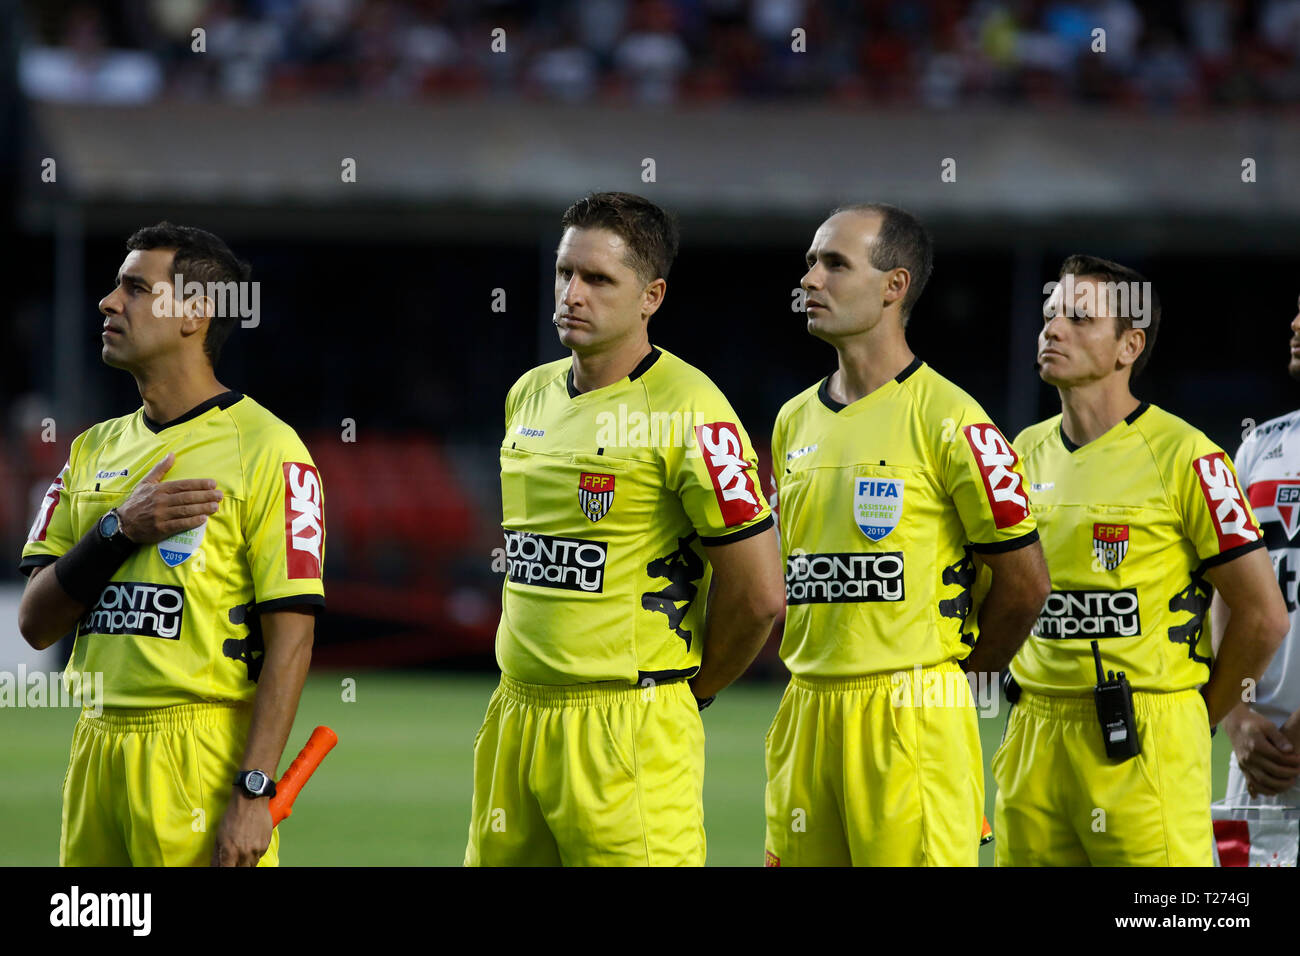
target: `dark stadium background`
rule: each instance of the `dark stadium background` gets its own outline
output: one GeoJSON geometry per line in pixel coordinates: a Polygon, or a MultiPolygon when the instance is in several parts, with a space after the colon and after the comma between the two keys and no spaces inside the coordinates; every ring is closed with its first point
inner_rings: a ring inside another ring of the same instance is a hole
{"type": "MultiPolygon", "coordinates": [[[[553,305],[541,298],[538,245],[558,238],[545,225],[536,245],[241,238],[236,224],[212,213],[173,217],[213,228],[250,261],[263,284],[260,327],[236,330],[223,355],[218,377],[259,400],[306,435],[326,481],[330,589],[344,588],[343,609],[323,619],[318,661],[384,665],[489,663],[499,578],[489,570],[500,506],[494,472],[505,392],[523,370],[564,353],[536,320],[553,305]],[[408,471],[404,441],[429,446],[442,464],[433,475],[408,471]],[[346,517],[359,509],[356,521],[372,520],[364,555],[352,549],[346,517]],[[413,506],[418,523],[400,528],[385,502],[413,506]],[[359,501],[332,495],[341,468],[359,501]],[[430,590],[466,609],[459,619],[427,596],[430,590]],[[492,312],[492,289],[505,289],[507,312],[492,312]],[[341,442],[345,418],[356,421],[356,444],[341,442]]],[[[1133,255],[1116,241],[1047,248],[1033,259],[1035,276],[1050,280],[1065,253],[1076,248],[1129,261],[1152,278],[1162,299],[1163,315],[1154,357],[1135,391],[1199,426],[1234,454],[1247,418],[1260,422],[1300,404],[1300,390],[1286,378],[1288,328],[1299,291],[1293,258],[1225,253],[1133,255]]],[[[652,321],[652,340],[704,369],[719,384],[764,453],[779,405],[835,368],[833,351],[805,333],[802,315],[790,311],[791,293],[802,273],[802,253],[824,210],[818,210],[785,243],[741,247],[693,241],[688,218],[665,305],[652,321]]],[[[990,235],[986,248],[953,246],[938,227],[935,271],[908,329],[915,353],[970,391],[1009,434],[1060,410],[1057,395],[1034,378],[1023,395],[1011,392],[1012,376],[1034,368],[1036,315],[1019,316],[1028,333],[1013,327],[1012,255],[990,235]]],[[[92,305],[107,292],[124,253],[121,237],[87,241],[81,358],[85,407],[105,419],[139,407],[134,382],[96,359],[100,320],[92,305]]],[[[5,397],[54,393],[47,299],[24,300],[15,329],[21,347],[10,354],[5,397]]],[[[22,244],[15,271],[22,289],[49,289],[52,243],[38,239],[22,244]]],[[[58,452],[44,455],[51,477],[81,426],[59,422],[58,452]]],[[[5,530],[11,553],[17,553],[31,516],[20,510],[5,530]]]]}
{"type": "MultiPolygon", "coordinates": [[[[36,504],[80,429],[139,407],[132,380],[98,362],[99,299],[110,290],[130,231],[165,218],[214,230],[252,264],[262,292],[260,327],[235,330],[217,373],[297,428],[320,465],[326,489],[328,614],[321,619],[309,700],[324,705],[342,675],[387,668],[393,713],[426,723],[462,705],[447,749],[447,856],[356,857],[377,862],[454,862],[467,813],[469,744],[488,691],[452,691],[433,671],[491,672],[500,578],[490,570],[499,517],[496,452],[506,389],[528,367],[562,356],[550,325],[552,257],[563,207],[589,189],[622,189],[647,195],[679,214],[683,241],[651,339],[708,372],[731,400],[763,456],[779,405],[835,367],[833,351],[807,335],[790,302],[813,231],[837,202],[894,201],[922,215],[935,238],[935,271],[908,328],[913,351],[976,397],[1009,435],[1059,408],[1032,368],[1044,284],[1073,251],[1112,257],[1146,272],[1164,301],[1157,348],[1135,392],[1187,419],[1234,453],[1248,418],[1258,423],[1300,405],[1300,385],[1286,378],[1288,328],[1300,289],[1300,0],[1187,0],[1158,4],[969,0],[624,0],[472,3],[296,0],[32,3],[0,3],[0,210],[7,227],[0,392],[0,591],[11,614],[21,584],[16,562],[36,504]],[[1089,29],[1108,24],[1110,52],[1090,54],[1089,29]],[[189,54],[189,26],[205,26],[209,53],[189,54]],[[357,183],[340,185],[340,158],[358,159],[357,183]],[[58,183],[41,182],[42,158],[58,160],[58,183]],[[791,52],[791,26],[806,30],[806,54],[791,52]],[[944,157],[957,157],[957,182],[939,180],[944,157]],[[509,37],[506,55],[489,52],[492,29],[509,37]],[[656,182],[640,179],[645,156],[657,158],[656,182]],[[1243,158],[1257,162],[1257,182],[1242,182],[1243,158]],[[57,441],[40,441],[44,418],[55,419],[57,441]],[[493,289],[506,290],[506,312],[492,311],[493,289]],[[355,444],[341,441],[345,419],[355,422],[355,444]]],[[[752,725],[736,726],[737,741],[761,735],[783,676],[773,637],[754,672],[752,725]]],[[[761,842],[761,752],[734,784],[748,826],[738,860],[761,842]]],[[[56,801],[66,728],[59,728],[30,787],[56,801]]],[[[10,623],[0,668],[30,658],[10,623]]],[[[396,741],[405,725],[395,719],[365,739],[396,741]]],[[[16,858],[48,863],[48,840],[16,858]]],[[[27,758],[0,752],[0,777],[27,758]]],[[[411,808],[428,786],[413,777],[411,808]]]]}

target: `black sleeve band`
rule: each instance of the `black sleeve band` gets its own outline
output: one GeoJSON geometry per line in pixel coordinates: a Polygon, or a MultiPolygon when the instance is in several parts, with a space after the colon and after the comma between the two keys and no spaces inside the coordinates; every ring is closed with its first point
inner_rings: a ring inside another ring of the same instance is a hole
{"type": "Polygon", "coordinates": [[[96,525],[90,529],[75,546],[54,563],[54,573],[59,583],[67,593],[86,607],[91,607],[96,604],[103,589],[112,576],[135,550],[137,546],[129,542],[121,546],[101,537],[96,525]]]}
{"type": "Polygon", "coordinates": [[[994,554],[1010,552],[1027,546],[1040,539],[1037,528],[1018,537],[998,542],[984,543],[972,543],[970,548],[977,553],[986,554],[994,554]]]}
{"type": "Polygon", "coordinates": [[[26,577],[30,577],[35,570],[52,564],[58,559],[59,555],[38,554],[34,554],[29,556],[22,558],[18,568],[19,572],[26,577]]]}
{"type": "Polygon", "coordinates": [[[1265,547],[1266,543],[1262,537],[1254,541],[1236,546],[1202,561],[1195,573],[1199,578],[1206,570],[1233,560],[1259,548],[1265,547]]]}
{"type": "Polygon", "coordinates": [[[318,614],[325,605],[325,600],[322,595],[311,593],[273,599],[254,605],[254,610],[258,614],[297,607],[318,614]]]}
{"type": "Polygon", "coordinates": [[[707,546],[714,546],[734,543],[763,532],[774,526],[773,516],[769,514],[761,521],[753,525],[719,536],[700,536],[701,543],[707,546]]]}

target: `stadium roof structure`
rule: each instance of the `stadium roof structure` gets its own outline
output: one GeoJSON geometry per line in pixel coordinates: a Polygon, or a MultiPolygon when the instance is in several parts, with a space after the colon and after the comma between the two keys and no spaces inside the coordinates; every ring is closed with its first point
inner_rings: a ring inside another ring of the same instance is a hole
{"type": "Polygon", "coordinates": [[[1287,249],[1300,219],[1300,126],[1268,114],[1172,116],[1106,111],[849,111],[778,104],[657,110],[467,101],[430,105],[345,100],[281,106],[170,102],[129,109],[31,103],[30,162],[56,158],[59,182],[25,189],[20,208],[28,228],[54,228],[57,210],[73,201],[87,231],[120,230],[150,211],[199,211],[216,227],[227,221],[240,233],[276,234],[286,228],[286,211],[295,214],[292,229],[325,235],[367,227],[389,236],[500,237],[504,228],[550,234],[558,210],[592,189],[623,189],[647,194],[678,212],[696,235],[741,243],[807,226],[839,202],[874,199],[899,203],[944,226],[949,242],[978,244],[991,226],[1022,229],[1038,241],[1112,230],[1122,221],[1133,239],[1171,246],[1221,244],[1224,228],[1248,218],[1252,229],[1232,238],[1237,246],[1287,249]],[[344,181],[343,160],[356,160],[355,182],[344,181]],[[955,160],[955,181],[942,181],[943,162],[955,160]],[[1243,182],[1243,162],[1255,161],[1255,182],[1243,182]]]}

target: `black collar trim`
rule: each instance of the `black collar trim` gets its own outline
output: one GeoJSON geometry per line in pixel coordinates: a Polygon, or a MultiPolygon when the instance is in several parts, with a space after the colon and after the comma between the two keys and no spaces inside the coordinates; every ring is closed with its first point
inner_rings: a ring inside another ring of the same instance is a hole
{"type": "MultiPolygon", "coordinates": [[[[630,381],[634,381],[643,375],[649,370],[662,355],[662,351],[653,346],[650,351],[627,376],[630,381]]],[[[566,388],[568,396],[572,399],[584,393],[577,390],[574,383],[573,368],[571,364],[566,377],[566,388]]]]}
{"type": "Polygon", "coordinates": [[[1150,407],[1150,403],[1144,401],[1128,416],[1124,419],[1125,423],[1131,425],[1150,407]]]}
{"type": "MultiPolygon", "coordinates": [[[[1127,424],[1131,425],[1145,412],[1150,408],[1150,403],[1144,401],[1131,413],[1122,420],[1127,424]]],[[[1070,440],[1064,431],[1063,418],[1059,426],[1059,433],[1063,444],[1067,451],[1072,453],[1078,450],[1081,446],[1076,444],[1070,440]]]]}
{"type": "Polygon", "coordinates": [[[1063,424],[1063,415],[1062,420],[1058,427],[1060,437],[1063,444],[1067,451],[1071,453],[1075,452],[1083,446],[1074,443],[1067,435],[1064,431],[1063,424]]]}
{"type": "Polygon", "coordinates": [[[643,375],[659,359],[662,354],[659,349],[652,347],[650,352],[642,359],[629,375],[628,378],[634,381],[643,375]]]}
{"type": "MultiPolygon", "coordinates": [[[[834,412],[838,412],[848,406],[832,398],[829,392],[829,374],[821,384],[818,390],[818,398],[827,408],[834,412]]],[[[921,367],[923,363],[919,357],[914,357],[911,363],[907,366],[895,377],[894,381],[901,384],[921,367]]]]}
{"type": "Polygon", "coordinates": [[[165,423],[159,423],[153,420],[142,410],[142,418],[145,425],[151,432],[155,433],[193,419],[214,407],[226,409],[244,398],[243,394],[233,390],[229,390],[205,401],[178,417],[165,423]]]}
{"type": "Polygon", "coordinates": [[[921,367],[923,361],[918,357],[914,357],[913,361],[895,377],[895,381],[901,384],[921,367]]]}
{"type": "Polygon", "coordinates": [[[833,412],[838,412],[847,407],[844,403],[840,403],[831,397],[829,391],[829,380],[830,376],[828,375],[821,384],[818,390],[818,397],[823,404],[833,412]]]}

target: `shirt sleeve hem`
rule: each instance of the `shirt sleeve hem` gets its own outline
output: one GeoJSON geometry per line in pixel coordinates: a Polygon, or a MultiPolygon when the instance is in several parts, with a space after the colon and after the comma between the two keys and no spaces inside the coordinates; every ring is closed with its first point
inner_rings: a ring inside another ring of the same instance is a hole
{"type": "Polygon", "coordinates": [[[47,566],[56,562],[59,556],[48,554],[32,554],[22,558],[18,567],[19,572],[25,576],[30,577],[31,573],[38,568],[47,566]]]}
{"type": "Polygon", "coordinates": [[[1023,535],[1007,540],[988,543],[972,543],[971,547],[974,552],[985,554],[1005,553],[1025,547],[1039,540],[1039,532],[1036,528],[1023,535]]]}
{"type": "Polygon", "coordinates": [[[700,536],[700,541],[707,546],[731,544],[758,534],[774,526],[773,516],[769,513],[764,519],[754,524],[720,536],[700,536]]]}
{"type": "Polygon", "coordinates": [[[1259,548],[1265,547],[1265,542],[1262,537],[1255,541],[1236,546],[1211,557],[1204,559],[1196,570],[1196,574],[1200,576],[1205,570],[1225,563],[1259,548]]]}
{"type": "Polygon", "coordinates": [[[289,607],[298,606],[308,606],[318,612],[325,607],[324,595],[312,593],[302,594],[276,598],[254,604],[254,611],[259,614],[271,611],[282,610],[289,607]]]}

